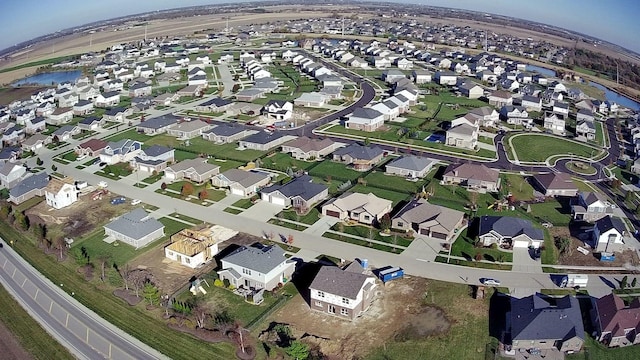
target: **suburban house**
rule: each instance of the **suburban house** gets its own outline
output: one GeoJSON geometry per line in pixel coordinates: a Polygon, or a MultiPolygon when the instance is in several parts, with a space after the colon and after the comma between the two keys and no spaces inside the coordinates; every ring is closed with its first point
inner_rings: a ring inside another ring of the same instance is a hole
{"type": "Polygon", "coordinates": [[[593,244],[591,244],[595,252],[607,252],[605,253],[618,252],[624,250],[624,236],[627,232],[624,224],[621,219],[607,215],[597,220],[594,225],[593,230],[593,244]]]}
{"type": "Polygon", "coordinates": [[[273,245],[260,248],[243,246],[221,259],[221,270],[217,272],[221,280],[226,280],[235,287],[247,290],[260,290],[271,291],[281,284],[284,284],[290,281],[295,269],[295,261],[287,259],[283,250],[278,246],[273,245]]]}
{"type": "Polygon", "coordinates": [[[517,352],[521,350],[525,351],[535,349],[550,352],[549,357],[558,359],[563,358],[562,354],[558,354],[554,357],[553,353],[560,352],[564,353],[579,352],[585,340],[585,334],[579,302],[576,297],[568,295],[552,300],[541,294],[537,294],[519,299],[514,297],[511,298],[511,308],[507,315],[506,323],[511,325],[507,330],[512,341],[512,349],[517,352]]]}
{"type": "Polygon", "coordinates": [[[293,158],[304,161],[319,160],[335,151],[339,147],[345,146],[345,144],[335,142],[329,138],[319,139],[313,139],[303,136],[287,142],[282,145],[282,153],[290,153],[293,158]]]}
{"type": "Polygon", "coordinates": [[[318,92],[312,92],[308,93],[302,93],[299,97],[294,100],[294,105],[298,106],[311,107],[319,108],[323,107],[328,100],[326,96],[318,92]]]}
{"type": "Polygon", "coordinates": [[[390,213],[392,209],[392,201],[378,197],[372,193],[367,194],[346,192],[339,197],[331,200],[322,207],[322,215],[338,218],[343,221],[352,220],[369,225],[373,225],[386,214],[390,213]]]}
{"type": "Polygon", "coordinates": [[[578,189],[576,185],[569,174],[565,173],[558,173],[550,172],[552,173],[540,174],[541,173],[536,174],[531,177],[535,186],[541,191],[543,195],[548,197],[555,196],[576,196],[578,189]]]}
{"type": "Polygon", "coordinates": [[[129,96],[132,97],[136,97],[147,96],[151,95],[152,91],[152,88],[150,84],[142,83],[136,83],[130,86],[129,87],[129,96]]]}
{"type": "Polygon", "coordinates": [[[507,106],[503,106],[500,111],[500,118],[505,121],[509,124],[516,125],[521,125],[530,128],[533,124],[533,119],[530,119],[527,110],[521,106],[517,106],[509,105],[507,106]]]}
{"type": "Polygon", "coordinates": [[[291,206],[296,209],[300,209],[301,212],[311,208],[316,203],[328,197],[328,188],[326,185],[313,183],[311,177],[307,175],[302,175],[285,184],[281,185],[279,184],[268,187],[261,190],[261,196],[262,200],[269,202],[273,204],[287,207],[291,206]]]}
{"type": "Polygon", "coordinates": [[[521,100],[521,106],[525,108],[528,112],[532,111],[541,112],[542,110],[542,99],[531,95],[528,95],[524,94],[521,100]]]}
{"type": "Polygon", "coordinates": [[[422,178],[428,174],[437,160],[413,155],[404,155],[390,162],[385,165],[385,173],[388,174],[402,176],[409,178],[422,178]]]}
{"type": "Polygon", "coordinates": [[[136,125],[136,131],[144,133],[146,135],[154,135],[161,134],[166,132],[177,124],[179,120],[179,118],[172,115],[166,115],[159,117],[148,119],[136,125]]]}
{"type": "Polygon", "coordinates": [[[611,293],[593,301],[593,307],[591,311],[591,320],[596,334],[594,337],[598,341],[609,347],[623,347],[638,344],[640,343],[640,299],[636,298],[629,305],[625,305],[623,299],[614,293],[611,293]]]}
{"type": "Polygon", "coordinates": [[[458,86],[458,90],[462,96],[466,97],[470,99],[478,99],[484,95],[484,89],[475,83],[471,81],[467,81],[458,86]]]}
{"type": "Polygon", "coordinates": [[[58,125],[66,123],[73,119],[74,114],[73,109],[69,107],[70,108],[57,108],[46,118],[46,122],[52,125],[58,125]]]}
{"type": "Polygon", "coordinates": [[[287,135],[287,133],[277,131],[272,133],[262,131],[253,134],[239,141],[239,147],[241,148],[257,150],[262,151],[267,151],[283,144],[290,140],[295,139],[295,136],[291,135],[287,135]]]}
{"type": "Polygon", "coordinates": [[[91,157],[96,157],[105,149],[108,144],[106,141],[96,138],[92,138],[92,139],[77,145],[74,150],[77,155],[80,156],[85,155],[91,157]]]}
{"type": "Polygon", "coordinates": [[[584,121],[588,121],[593,122],[595,119],[593,112],[590,110],[582,109],[578,109],[577,113],[576,114],[576,120],[577,122],[584,121]]]}
{"type": "Polygon", "coordinates": [[[50,178],[46,172],[41,172],[22,179],[14,187],[9,190],[9,196],[8,201],[17,205],[36,196],[44,196],[46,187],[48,186],[50,178]]]}
{"type": "MultiPolygon", "coordinates": [[[[180,97],[176,94],[174,93],[163,93],[153,98],[153,103],[159,106],[168,106],[175,102],[179,100],[180,97]]],[[[207,111],[200,111],[203,112],[209,112],[207,111]]],[[[198,108],[197,106],[196,109],[198,108]]]]}
{"type": "Polygon", "coordinates": [[[29,121],[28,119],[25,123],[24,133],[28,134],[33,134],[47,130],[46,129],[46,119],[42,117],[37,117],[29,121]]]}
{"type": "Polygon", "coordinates": [[[367,275],[357,269],[363,270],[359,264],[355,264],[358,266],[350,266],[344,270],[335,266],[322,266],[309,286],[310,292],[310,309],[338,316],[352,321],[368,309],[372,302],[376,285],[376,281],[373,276],[367,275]]]}
{"type": "Polygon", "coordinates": [[[80,100],[75,104],[73,106],[73,114],[75,115],[84,116],[82,115],[87,115],[94,111],[94,105],[92,101],[86,100],[80,100]]]}
{"type": "Polygon", "coordinates": [[[357,107],[352,113],[347,116],[344,124],[346,128],[365,131],[374,131],[381,127],[384,123],[384,115],[378,111],[371,108],[365,108],[357,107]]]}
{"type": "Polygon", "coordinates": [[[477,122],[479,126],[484,127],[490,127],[495,125],[499,122],[500,114],[496,110],[491,107],[487,106],[483,106],[481,107],[475,108],[469,111],[467,115],[471,117],[475,117],[477,122]]]}
{"type": "Polygon", "coordinates": [[[51,178],[45,189],[45,198],[47,204],[55,209],[60,209],[75,203],[78,199],[78,192],[75,186],[73,179],[67,177],[63,179],[51,178]]]}
{"type": "Polygon", "coordinates": [[[71,139],[73,135],[80,134],[81,130],[78,126],[74,125],[65,125],[55,130],[51,135],[53,142],[65,142],[71,139]]]}
{"type": "Polygon", "coordinates": [[[167,129],[167,133],[168,135],[177,137],[179,139],[191,139],[196,137],[200,137],[202,133],[210,129],[213,126],[201,120],[197,120],[185,121],[179,122],[178,124],[167,129]]]}
{"type": "Polygon", "coordinates": [[[159,172],[165,169],[167,165],[175,160],[174,156],[175,150],[168,147],[157,145],[154,145],[142,150],[139,155],[133,158],[130,163],[135,170],[151,173],[155,172],[159,172]]]}
{"type": "Polygon", "coordinates": [[[453,241],[457,236],[459,230],[464,224],[464,213],[459,211],[436,205],[431,204],[424,200],[412,200],[397,213],[392,220],[392,228],[399,231],[412,231],[418,234],[449,242],[453,241]]]}
{"type": "Polygon", "coordinates": [[[452,164],[447,167],[443,176],[443,182],[448,185],[454,184],[463,186],[472,191],[485,192],[498,192],[500,185],[500,178],[498,170],[491,169],[481,164],[462,163],[464,164],[452,164]]]}
{"type": "Polygon", "coordinates": [[[100,93],[94,100],[94,105],[97,107],[110,107],[118,105],[120,101],[120,92],[110,91],[111,92],[100,93]]]}
{"type": "Polygon", "coordinates": [[[433,77],[433,80],[437,83],[441,85],[455,86],[457,82],[458,76],[456,73],[449,71],[436,71],[433,77]]]}
{"type": "Polygon", "coordinates": [[[340,162],[352,166],[355,171],[367,171],[381,161],[385,153],[381,147],[373,146],[361,145],[357,143],[353,143],[345,147],[337,149],[333,154],[333,161],[340,162]]]}
{"type": "Polygon", "coordinates": [[[105,234],[110,239],[104,239],[109,242],[118,241],[123,242],[132,246],[136,249],[143,247],[156,240],[164,236],[164,230],[165,226],[160,222],[154,218],[142,208],[137,208],[127,213],[122,215],[116,219],[104,226],[105,234]]]}
{"type": "Polygon", "coordinates": [[[0,168],[0,186],[5,188],[10,189],[16,185],[20,182],[27,172],[27,168],[22,164],[9,162],[5,162],[0,168]]]}
{"type": "Polygon", "coordinates": [[[220,166],[208,163],[206,159],[198,158],[194,159],[187,159],[172,165],[164,169],[164,178],[169,181],[177,181],[187,179],[199,183],[207,181],[219,173],[220,166]]]}
{"type": "Polygon", "coordinates": [[[39,134],[35,134],[22,141],[21,145],[22,151],[36,152],[40,149],[51,143],[51,136],[47,135],[39,134]]]}
{"type": "Polygon", "coordinates": [[[506,216],[481,216],[479,222],[478,237],[484,246],[490,246],[495,243],[500,246],[505,245],[510,245],[515,248],[523,248],[532,247],[538,249],[544,242],[544,232],[540,228],[535,228],[529,220],[506,216]]]}
{"type": "Polygon", "coordinates": [[[489,104],[494,106],[498,108],[500,108],[507,105],[512,105],[513,101],[513,97],[511,93],[504,91],[498,90],[500,91],[495,91],[490,94],[488,98],[489,102],[489,104]]]}
{"type": "Polygon", "coordinates": [[[579,137],[583,137],[589,140],[595,140],[596,136],[596,131],[595,124],[593,120],[577,120],[576,127],[576,135],[579,137]]]}
{"type": "Polygon", "coordinates": [[[130,161],[141,152],[142,143],[138,141],[127,139],[123,139],[116,142],[109,142],[100,154],[100,161],[108,164],[109,165],[124,162],[128,162],[130,161]]]}
{"type": "Polygon", "coordinates": [[[608,215],[613,214],[613,209],[611,205],[604,196],[599,193],[593,192],[579,192],[577,197],[572,204],[572,212],[574,220],[581,220],[589,222],[594,222],[608,215]]]}
{"type": "Polygon", "coordinates": [[[269,119],[276,121],[286,121],[291,119],[293,112],[293,103],[288,101],[274,100],[270,100],[264,107],[261,114],[265,116],[269,119]]]}
{"type": "Polygon", "coordinates": [[[257,133],[256,129],[255,131],[240,125],[220,124],[202,133],[203,139],[219,144],[232,143],[253,134],[257,133]]]}
{"type": "Polygon", "coordinates": [[[226,111],[233,103],[230,101],[219,97],[215,97],[200,104],[195,107],[196,111],[200,112],[209,113],[213,113],[226,111]]]}
{"type": "Polygon", "coordinates": [[[78,122],[77,125],[80,130],[91,131],[95,131],[99,129],[104,125],[105,121],[96,117],[92,116],[85,118],[78,122]]]}
{"type": "Polygon", "coordinates": [[[269,184],[271,180],[271,176],[265,172],[257,171],[248,171],[237,169],[231,169],[213,177],[211,180],[212,185],[219,188],[228,188],[231,194],[245,197],[249,197],[254,195],[263,187],[269,184]]]}
{"type": "Polygon", "coordinates": [[[127,116],[132,115],[134,110],[131,108],[115,107],[106,110],[103,115],[102,119],[106,121],[119,122],[123,123],[128,121],[127,116]]]}
{"type": "Polygon", "coordinates": [[[446,131],[446,135],[445,144],[449,146],[464,148],[472,150],[476,148],[478,139],[478,127],[464,123],[456,124],[455,126],[452,122],[452,127],[446,131]]]}
{"type": "Polygon", "coordinates": [[[165,257],[171,260],[179,262],[182,265],[194,269],[199,266],[208,263],[219,251],[219,243],[228,239],[238,233],[221,227],[217,225],[213,226],[202,224],[192,228],[184,229],[170,237],[171,243],[165,247],[165,257]]]}
{"type": "Polygon", "coordinates": [[[566,123],[566,119],[565,115],[560,114],[546,111],[544,115],[544,121],[543,125],[545,129],[550,129],[554,134],[563,135],[563,137],[566,133],[565,129],[566,123]]]}
{"type": "Polygon", "coordinates": [[[413,70],[411,74],[411,77],[416,84],[420,84],[429,83],[432,81],[432,73],[426,70],[413,70]]]}

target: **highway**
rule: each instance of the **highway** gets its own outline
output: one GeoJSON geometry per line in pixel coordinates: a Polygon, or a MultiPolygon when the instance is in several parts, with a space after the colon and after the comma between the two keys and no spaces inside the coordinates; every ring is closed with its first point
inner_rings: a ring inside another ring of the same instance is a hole
{"type": "Polygon", "coordinates": [[[0,240],[4,245],[0,250],[0,281],[5,289],[25,308],[28,313],[42,325],[44,329],[71,352],[76,357],[80,359],[168,359],[168,358],[107,322],[92,311],[77,301],[69,294],[64,291],[64,284],[54,284],[46,278],[17,254],[4,240],[0,240]]]}

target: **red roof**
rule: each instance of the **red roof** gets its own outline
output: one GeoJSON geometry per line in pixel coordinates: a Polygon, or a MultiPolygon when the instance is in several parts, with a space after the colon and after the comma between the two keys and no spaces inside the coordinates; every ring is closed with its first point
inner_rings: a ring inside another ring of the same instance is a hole
{"type": "Polygon", "coordinates": [[[80,148],[88,148],[92,150],[92,151],[96,151],[104,149],[107,145],[108,144],[106,141],[98,139],[91,139],[77,146],[80,148]]]}
{"type": "Polygon", "coordinates": [[[596,305],[600,322],[602,328],[601,332],[611,332],[612,337],[625,336],[625,329],[640,329],[640,300],[636,299],[632,301],[630,305],[626,308],[623,299],[612,293],[596,300],[596,305]]]}

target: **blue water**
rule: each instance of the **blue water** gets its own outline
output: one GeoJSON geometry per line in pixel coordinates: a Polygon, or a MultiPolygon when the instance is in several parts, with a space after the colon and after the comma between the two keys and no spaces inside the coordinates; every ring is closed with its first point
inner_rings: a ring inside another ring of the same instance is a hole
{"type": "Polygon", "coordinates": [[[28,84],[47,85],[57,84],[65,82],[75,82],[81,75],[81,71],[77,70],[72,71],[66,71],[54,72],[42,73],[30,76],[17,81],[13,83],[13,86],[28,85],[28,84]]]}
{"type": "Polygon", "coordinates": [[[440,143],[444,143],[446,139],[446,135],[438,134],[434,134],[436,133],[432,134],[424,140],[424,141],[440,143]]]}
{"type": "Polygon", "coordinates": [[[543,75],[547,76],[554,77],[556,76],[555,71],[547,68],[541,67],[534,65],[527,64],[526,67],[526,71],[532,72],[536,72],[543,75]]]}
{"type": "Polygon", "coordinates": [[[595,87],[604,91],[605,93],[605,98],[609,101],[615,102],[620,105],[631,109],[636,110],[640,109],[640,103],[624,96],[618,93],[607,88],[601,84],[589,81],[588,85],[595,87]]]}

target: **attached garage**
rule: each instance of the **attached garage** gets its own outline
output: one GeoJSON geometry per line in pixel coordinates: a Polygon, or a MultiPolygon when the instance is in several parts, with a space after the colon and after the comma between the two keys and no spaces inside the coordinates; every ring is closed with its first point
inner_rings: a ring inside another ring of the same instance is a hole
{"type": "Polygon", "coordinates": [[[331,210],[326,210],[325,213],[326,216],[334,217],[336,218],[340,218],[340,212],[331,210]]]}
{"type": "Polygon", "coordinates": [[[515,240],[513,243],[513,247],[516,248],[525,248],[529,247],[529,243],[530,244],[528,240],[515,240]]]}
{"type": "Polygon", "coordinates": [[[239,188],[230,187],[230,191],[232,195],[245,196],[245,194],[243,190],[239,188]]]}
{"type": "Polygon", "coordinates": [[[270,195],[269,198],[269,202],[273,204],[282,206],[286,206],[286,204],[285,199],[277,196],[274,196],[270,195]]]}
{"type": "Polygon", "coordinates": [[[140,171],[152,173],[150,172],[153,172],[153,168],[150,167],[146,165],[140,165],[140,171]]]}
{"type": "Polygon", "coordinates": [[[169,172],[165,170],[165,178],[170,181],[176,180],[176,173],[170,172],[169,172]]]}

